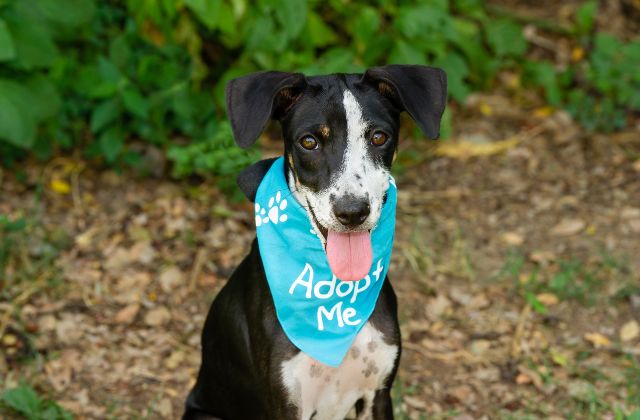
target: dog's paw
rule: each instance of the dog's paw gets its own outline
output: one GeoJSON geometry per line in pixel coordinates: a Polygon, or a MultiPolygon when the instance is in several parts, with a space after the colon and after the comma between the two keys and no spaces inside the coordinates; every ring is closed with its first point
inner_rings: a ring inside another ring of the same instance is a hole
{"type": "Polygon", "coordinates": [[[276,196],[270,198],[267,206],[263,207],[256,203],[255,206],[255,216],[256,228],[271,221],[274,224],[283,223],[287,221],[288,217],[284,212],[288,204],[287,199],[281,197],[281,193],[277,192],[276,196]]]}

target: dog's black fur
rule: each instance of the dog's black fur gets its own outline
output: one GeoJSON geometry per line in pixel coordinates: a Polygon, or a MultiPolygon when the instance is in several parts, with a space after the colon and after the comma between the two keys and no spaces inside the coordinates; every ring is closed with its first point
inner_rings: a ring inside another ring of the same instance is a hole
{"type": "MultiPolygon", "coordinates": [[[[270,119],[278,120],[282,126],[287,171],[292,171],[297,182],[312,191],[321,191],[340,167],[346,145],[346,123],[341,100],[344,89],[349,89],[362,105],[363,115],[372,128],[381,130],[391,137],[384,146],[370,149],[371,157],[387,168],[391,166],[397,147],[400,111],[407,111],[430,138],[438,137],[439,122],[446,102],[446,78],[441,70],[419,66],[386,66],[371,69],[362,75],[350,74],[309,77],[299,74],[272,72],[257,73],[231,81],[227,87],[227,104],[235,139],[240,146],[247,147],[254,143],[270,119]],[[297,140],[305,135],[312,135],[328,146],[314,153],[301,147],[297,140]]],[[[282,384],[280,366],[299,352],[284,333],[277,319],[257,243],[254,239],[250,253],[240,264],[212,304],[202,334],[202,364],[197,381],[187,400],[184,419],[292,419],[298,416],[296,408],[290,403],[282,384]]],[[[401,346],[397,318],[396,296],[387,277],[369,322],[382,333],[386,342],[401,346]]],[[[260,181],[274,160],[265,160],[252,165],[239,176],[239,187],[252,202],[260,181]]],[[[385,379],[386,387],[376,393],[373,408],[374,419],[388,419],[393,417],[389,392],[397,369],[398,353],[392,373],[385,379]]]]}

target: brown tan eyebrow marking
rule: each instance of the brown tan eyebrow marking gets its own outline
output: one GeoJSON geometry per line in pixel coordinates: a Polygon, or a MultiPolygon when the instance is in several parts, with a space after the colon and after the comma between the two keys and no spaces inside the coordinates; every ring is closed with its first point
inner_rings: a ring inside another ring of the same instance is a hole
{"type": "Polygon", "coordinates": [[[319,130],[321,135],[326,138],[328,137],[330,133],[330,129],[328,126],[324,125],[322,125],[319,130]]]}

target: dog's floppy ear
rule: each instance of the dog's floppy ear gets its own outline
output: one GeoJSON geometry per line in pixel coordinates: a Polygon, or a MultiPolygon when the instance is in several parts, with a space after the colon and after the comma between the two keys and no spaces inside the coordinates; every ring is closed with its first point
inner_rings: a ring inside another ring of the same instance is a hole
{"type": "Polygon", "coordinates": [[[249,166],[241,171],[237,178],[237,183],[240,189],[251,202],[255,202],[257,190],[263,178],[277,158],[269,158],[257,162],[249,166]]]}
{"type": "Polygon", "coordinates": [[[262,132],[271,118],[276,118],[278,114],[286,111],[299,97],[306,83],[304,75],[300,73],[291,73],[272,71],[255,73],[231,80],[226,84],[225,95],[227,109],[236,143],[241,147],[246,148],[253,144],[262,132]]]}
{"type": "Polygon", "coordinates": [[[447,81],[445,72],[441,69],[418,65],[388,65],[386,66],[369,68],[364,74],[361,81],[371,84],[384,95],[388,97],[402,109],[408,112],[422,130],[429,138],[436,139],[439,135],[440,121],[446,104],[447,94],[447,81]]]}

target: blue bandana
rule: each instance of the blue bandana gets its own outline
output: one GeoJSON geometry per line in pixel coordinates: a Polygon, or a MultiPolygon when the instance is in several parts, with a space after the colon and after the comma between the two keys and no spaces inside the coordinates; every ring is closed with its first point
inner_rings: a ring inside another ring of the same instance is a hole
{"type": "Polygon", "coordinates": [[[368,276],[358,281],[341,281],[332,274],[321,239],[317,236],[306,211],[291,194],[285,178],[284,160],[281,156],[273,164],[259,185],[255,201],[256,225],[258,244],[279,322],[290,341],[302,351],[318,361],[334,367],[339,366],[359,331],[366,323],[373,311],[386,275],[391,255],[395,226],[396,192],[395,182],[391,176],[386,199],[378,223],[371,233],[373,260],[368,276]]]}

